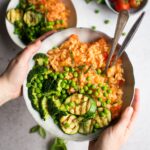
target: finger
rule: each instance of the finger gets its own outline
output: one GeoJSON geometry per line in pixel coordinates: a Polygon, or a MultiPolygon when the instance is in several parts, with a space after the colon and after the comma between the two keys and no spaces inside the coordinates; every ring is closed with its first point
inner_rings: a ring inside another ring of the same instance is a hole
{"type": "Polygon", "coordinates": [[[133,112],[130,122],[128,126],[129,130],[132,128],[137,117],[139,111],[140,103],[140,93],[139,89],[136,89],[135,92],[135,94],[132,106],[133,108],[133,112]]]}
{"type": "Polygon", "coordinates": [[[127,107],[121,116],[121,117],[119,121],[113,128],[114,131],[115,129],[115,131],[120,133],[121,131],[121,133],[124,132],[125,132],[125,131],[128,126],[133,113],[133,109],[130,105],[129,107],[127,107]]]}
{"type": "Polygon", "coordinates": [[[36,41],[25,48],[21,54],[19,55],[18,59],[22,61],[23,63],[24,61],[24,64],[28,63],[28,62],[34,53],[38,50],[39,50],[39,49],[41,45],[41,41],[39,40],[36,41]]]}

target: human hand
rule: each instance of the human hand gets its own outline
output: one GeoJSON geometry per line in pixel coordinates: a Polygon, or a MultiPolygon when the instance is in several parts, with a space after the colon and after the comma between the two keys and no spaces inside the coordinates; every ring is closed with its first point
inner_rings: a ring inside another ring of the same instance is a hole
{"type": "Polygon", "coordinates": [[[96,141],[91,141],[89,144],[89,150],[119,150],[121,147],[123,143],[125,143],[129,136],[132,130],[133,126],[134,123],[137,117],[137,116],[139,109],[139,102],[140,98],[139,91],[137,88],[135,91],[135,95],[134,100],[132,106],[127,107],[121,116],[120,120],[119,121],[116,125],[110,127],[105,130],[96,141]]]}
{"type": "Polygon", "coordinates": [[[1,105],[8,101],[12,99],[14,99],[20,96],[21,94],[21,88],[25,78],[26,78],[27,73],[29,65],[28,63],[33,54],[39,49],[41,45],[41,41],[39,40],[37,40],[37,41],[33,43],[28,46],[12,60],[9,64],[6,70],[0,77],[0,105],[1,105]]]}

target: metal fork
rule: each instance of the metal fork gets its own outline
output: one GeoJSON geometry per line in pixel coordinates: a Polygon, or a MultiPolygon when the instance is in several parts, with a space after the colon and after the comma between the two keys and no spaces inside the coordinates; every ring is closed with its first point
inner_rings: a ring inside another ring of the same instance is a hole
{"type": "Polygon", "coordinates": [[[106,65],[104,72],[105,73],[106,73],[108,69],[113,55],[115,51],[119,40],[122,34],[124,28],[129,18],[129,12],[126,10],[122,10],[124,11],[120,11],[119,14],[116,28],[114,37],[112,46],[110,51],[106,65]]]}
{"type": "Polygon", "coordinates": [[[142,21],[145,14],[145,12],[143,12],[136,21],[133,25],[126,37],[123,43],[118,52],[113,61],[111,66],[115,65],[115,64],[117,61],[120,56],[121,58],[121,56],[125,50],[126,48],[127,47],[134,36],[140,25],[142,21]]]}

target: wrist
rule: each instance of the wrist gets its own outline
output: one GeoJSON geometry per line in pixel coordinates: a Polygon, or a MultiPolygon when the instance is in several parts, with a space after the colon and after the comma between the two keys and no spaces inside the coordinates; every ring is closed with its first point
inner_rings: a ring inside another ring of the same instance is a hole
{"type": "Polygon", "coordinates": [[[7,79],[5,76],[0,76],[0,106],[12,99],[13,99],[13,95],[14,95],[12,91],[12,88],[7,79]]]}

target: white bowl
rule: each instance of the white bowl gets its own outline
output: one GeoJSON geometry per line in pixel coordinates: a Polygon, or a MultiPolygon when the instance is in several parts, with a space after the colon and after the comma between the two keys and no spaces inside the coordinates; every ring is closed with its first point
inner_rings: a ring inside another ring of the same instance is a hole
{"type": "MultiPolygon", "coordinates": [[[[75,34],[78,35],[81,41],[86,42],[94,41],[99,38],[102,37],[104,37],[109,42],[111,42],[111,38],[105,34],[101,32],[90,30],[92,29],[82,28],[70,28],[54,34],[41,43],[43,44],[38,52],[47,53],[48,50],[52,49],[52,47],[57,46],[64,42],[71,34],[75,34]]],[[[23,85],[23,94],[27,107],[29,111],[37,122],[39,124],[45,129],[49,132],[56,136],[60,137],[64,139],[69,140],[82,141],[95,139],[101,132],[103,130],[99,130],[98,132],[87,135],[78,134],[72,135],[68,135],[63,132],[62,131],[55,123],[54,125],[53,119],[50,117],[48,120],[44,121],[41,118],[39,114],[36,110],[34,110],[31,104],[30,100],[28,96],[28,90],[26,86],[27,81],[26,79],[23,85]]],[[[125,99],[123,107],[123,109],[127,106],[129,106],[132,100],[134,92],[134,78],[133,69],[129,59],[126,53],[125,52],[122,56],[123,62],[123,66],[125,73],[125,79],[126,81],[124,86],[123,89],[124,92],[123,99],[125,99]]],[[[34,62],[32,59],[29,64],[30,64],[29,70],[31,70],[34,64],[34,62]]]]}
{"type": "MultiPolygon", "coordinates": [[[[14,34],[14,25],[10,23],[7,19],[8,18],[5,18],[6,28],[8,33],[10,37],[16,45],[17,45],[21,48],[25,48],[27,46],[19,39],[18,35],[14,34]]],[[[76,27],[77,23],[77,16],[76,11],[71,0],[62,0],[65,4],[67,7],[68,8],[71,10],[70,14],[69,23],[69,27],[76,27]]],[[[15,7],[19,4],[19,0],[10,0],[9,5],[8,3],[7,11],[10,9],[15,8],[17,8],[15,7]]]]}

